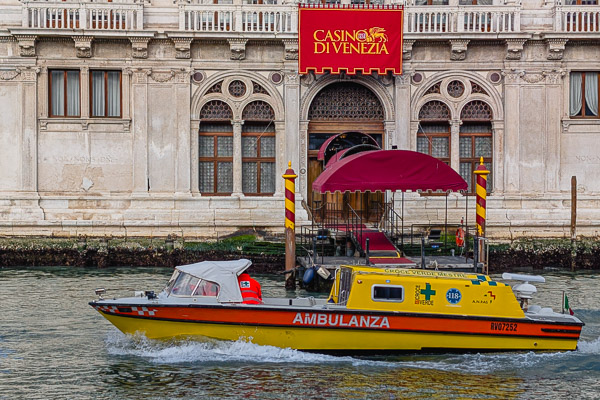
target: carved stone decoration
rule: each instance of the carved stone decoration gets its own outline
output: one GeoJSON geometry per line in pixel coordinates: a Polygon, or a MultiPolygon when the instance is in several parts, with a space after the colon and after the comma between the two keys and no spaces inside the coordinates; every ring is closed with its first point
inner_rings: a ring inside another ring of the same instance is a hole
{"type": "Polygon", "coordinates": [[[396,84],[399,85],[406,85],[410,84],[411,75],[409,74],[405,74],[401,75],[395,76],[396,84]]]}
{"type": "Polygon", "coordinates": [[[17,68],[13,70],[0,70],[0,80],[12,80],[18,76],[21,72],[22,71],[18,68],[17,68]]]}
{"type": "Polygon", "coordinates": [[[467,47],[470,41],[471,40],[461,40],[458,39],[454,40],[450,40],[451,50],[450,60],[454,61],[461,61],[466,59],[467,47]]]}
{"type": "Polygon", "coordinates": [[[170,81],[175,75],[174,71],[170,70],[172,71],[152,71],[150,75],[153,81],[160,83],[164,83],[170,81]]]}
{"type": "Polygon", "coordinates": [[[505,83],[508,84],[518,84],[520,80],[520,77],[524,75],[524,73],[520,71],[512,70],[504,70],[500,73],[504,76],[505,83]]]}
{"type": "Polygon", "coordinates": [[[71,38],[75,41],[76,54],[78,58],[92,58],[92,50],[91,46],[93,37],[89,36],[74,36],[71,38]]]}
{"type": "Polygon", "coordinates": [[[138,69],[133,74],[133,84],[146,84],[147,82],[147,78],[150,72],[151,71],[141,70],[143,69],[138,69]]]}
{"type": "Polygon", "coordinates": [[[228,39],[230,47],[231,54],[230,58],[233,60],[243,60],[246,58],[245,51],[245,47],[248,39],[240,39],[236,38],[234,39],[228,39]]]}
{"type": "Polygon", "coordinates": [[[536,83],[540,82],[545,79],[545,78],[544,74],[540,73],[527,73],[522,75],[522,79],[526,82],[531,83],[536,83]]]}
{"type": "Polygon", "coordinates": [[[130,37],[129,39],[132,45],[132,58],[139,58],[146,59],[148,56],[148,49],[147,49],[150,38],[146,37],[130,37]]]}
{"type": "Polygon", "coordinates": [[[547,39],[548,50],[547,59],[550,60],[563,60],[563,53],[565,49],[565,46],[569,39],[547,39]]]}
{"type": "Polygon", "coordinates": [[[543,74],[546,78],[546,84],[551,85],[557,85],[561,84],[561,80],[566,74],[567,73],[563,70],[555,70],[551,71],[547,71],[543,72],[543,74]]]}
{"type": "Polygon", "coordinates": [[[285,83],[288,84],[297,85],[299,80],[299,76],[297,73],[291,72],[289,72],[285,74],[285,83]]]}
{"type": "Polygon", "coordinates": [[[47,130],[48,121],[44,120],[41,120],[40,123],[40,130],[45,130],[43,131],[47,130]]]}
{"type": "Polygon", "coordinates": [[[403,40],[403,60],[411,60],[412,56],[412,54],[413,44],[417,41],[415,40],[403,40]]]}
{"type": "Polygon", "coordinates": [[[522,56],[523,47],[527,39],[506,39],[506,46],[507,53],[505,58],[508,60],[520,60],[522,56]]]}
{"type": "Polygon", "coordinates": [[[283,41],[285,49],[285,60],[298,60],[298,51],[299,53],[298,40],[296,39],[284,39],[283,41]]]}
{"type": "Polygon", "coordinates": [[[189,59],[191,56],[191,44],[194,38],[180,37],[171,38],[175,46],[176,53],[175,57],[178,59],[189,59]]]}
{"type": "Polygon", "coordinates": [[[32,81],[32,82],[36,81],[38,73],[39,74],[41,70],[42,69],[35,67],[30,67],[23,70],[21,70],[21,80],[26,81],[32,81]]]}
{"type": "Polygon", "coordinates": [[[301,84],[304,86],[309,86],[313,84],[317,79],[317,78],[314,73],[314,71],[310,71],[306,74],[301,75],[301,84]]]}
{"type": "Polygon", "coordinates": [[[15,35],[16,39],[17,39],[20,51],[20,56],[25,57],[34,57],[36,54],[35,47],[35,43],[37,39],[37,35],[15,35]]]}
{"type": "Polygon", "coordinates": [[[124,121],[123,124],[123,129],[125,132],[129,132],[130,130],[131,125],[131,121],[124,121]]]}

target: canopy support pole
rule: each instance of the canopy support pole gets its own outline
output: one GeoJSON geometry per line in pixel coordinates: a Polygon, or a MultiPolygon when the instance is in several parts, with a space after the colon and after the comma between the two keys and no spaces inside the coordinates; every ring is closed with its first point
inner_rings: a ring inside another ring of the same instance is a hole
{"type": "MultiPolygon", "coordinates": [[[[467,240],[469,236],[468,221],[468,214],[469,216],[468,209],[468,194],[466,194],[465,197],[465,224],[466,238],[467,240]]],[[[466,244],[465,249],[465,262],[468,262],[468,241],[465,241],[466,244]]]]}
{"type": "Polygon", "coordinates": [[[448,192],[446,192],[445,201],[445,226],[444,231],[445,229],[444,244],[444,248],[448,247],[447,246],[448,226],[448,192]]]}
{"type": "Polygon", "coordinates": [[[402,192],[401,207],[401,248],[403,252],[404,242],[404,198],[404,192],[402,192]]]}

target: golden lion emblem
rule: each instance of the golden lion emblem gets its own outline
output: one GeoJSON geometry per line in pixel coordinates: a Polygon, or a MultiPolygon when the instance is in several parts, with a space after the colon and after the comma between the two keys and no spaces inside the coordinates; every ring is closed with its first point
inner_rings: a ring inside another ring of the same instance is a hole
{"type": "Polygon", "coordinates": [[[376,42],[374,41],[382,42],[386,42],[388,41],[388,37],[385,33],[385,29],[380,27],[373,27],[369,29],[368,34],[366,38],[366,42],[376,42]]]}

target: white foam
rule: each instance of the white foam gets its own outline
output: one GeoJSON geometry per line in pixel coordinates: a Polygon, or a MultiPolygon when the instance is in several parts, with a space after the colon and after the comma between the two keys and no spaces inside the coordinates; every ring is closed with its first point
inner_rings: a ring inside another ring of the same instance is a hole
{"type": "Polygon", "coordinates": [[[586,354],[600,354],[600,337],[594,340],[590,341],[579,340],[578,344],[578,352],[580,352],[586,354]]]}

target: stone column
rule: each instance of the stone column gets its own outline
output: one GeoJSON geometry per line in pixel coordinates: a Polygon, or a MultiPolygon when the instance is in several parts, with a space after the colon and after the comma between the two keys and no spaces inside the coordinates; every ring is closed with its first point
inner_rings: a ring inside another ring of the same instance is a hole
{"type": "Polygon", "coordinates": [[[81,66],[80,71],[81,80],[80,78],[81,85],[80,90],[81,96],[80,107],[80,113],[82,120],[90,117],[90,81],[89,77],[90,75],[88,66],[81,66]]]}
{"type": "Polygon", "coordinates": [[[42,67],[39,76],[38,94],[38,98],[44,100],[37,102],[38,106],[38,118],[48,118],[49,113],[48,108],[49,103],[48,98],[48,88],[49,82],[48,75],[48,71],[47,67],[42,67]]]}
{"type": "Polygon", "coordinates": [[[454,119],[450,121],[450,128],[451,133],[450,138],[450,158],[451,162],[450,166],[456,171],[460,173],[460,127],[462,124],[461,120],[454,119]]]}
{"type": "MultiPolygon", "coordinates": [[[[286,170],[287,162],[290,161],[286,159],[286,140],[285,121],[275,121],[275,131],[276,143],[275,147],[276,151],[276,162],[275,166],[276,170],[276,176],[279,176],[277,172],[286,170]]],[[[284,180],[280,179],[276,179],[275,196],[282,196],[284,193],[284,180]]]]}
{"type": "Polygon", "coordinates": [[[37,114],[37,87],[39,68],[31,67],[21,72],[23,97],[22,133],[21,150],[21,175],[20,190],[30,192],[37,192],[37,166],[38,160],[37,151],[38,139],[37,135],[38,131],[37,114]]]}
{"type": "Polygon", "coordinates": [[[242,126],[244,122],[240,120],[232,120],[233,130],[233,191],[232,195],[239,197],[243,196],[242,185],[242,146],[241,142],[242,130],[242,126]]]}
{"type": "Polygon", "coordinates": [[[175,157],[175,193],[182,194],[190,195],[191,191],[191,178],[190,174],[191,170],[190,160],[191,140],[189,126],[191,105],[190,90],[190,71],[186,69],[182,69],[175,76],[176,81],[174,88],[176,92],[177,110],[177,115],[172,117],[177,118],[177,124],[176,139],[177,149],[175,157]]]}
{"type": "Polygon", "coordinates": [[[415,121],[411,121],[410,124],[409,141],[409,145],[408,150],[416,151],[417,149],[417,134],[419,126],[419,121],[417,120],[415,121]]]}
{"type": "Polygon", "coordinates": [[[200,120],[196,119],[191,119],[190,124],[190,160],[191,166],[190,170],[191,182],[191,191],[193,195],[198,195],[199,193],[199,133],[198,135],[200,120]]]}
{"type": "Polygon", "coordinates": [[[410,106],[410,75],[404,75],[396,76],[395,81],[395,88],[394,92],[395,102],[395,111],[396,117],[395,136],[392,141],[392,145],[397,145],[399,149],[411,149],[411,133],[413,130],[411,129],[410,116],[411,111],[410,106]]]}
{"type": "Polygon", "coordinates": [[[509,72],[505,72],[505,136],[504,147],[505,151],[504,180],[504,188],[507,193],[515,193],[519,192],[520,184],[520,149],[519,132],[520,128],[519,119],[520,106],[519,97],[519,85],[520,77],[518,72],[513,71],[509,72]]]}
{"type": "Polygon", "coordinates": [[[132,92],[132,103],[131,110],[133,122],[133,190],[136,195],[147,195],[148,191],[148,113],[147,111],[148,97],[147,83],[149,70],[139,69],[133,73],[132,92]]]}
{"type": "MultiPolygon", "coordinates": [[[[563,70],[560,72],[551,72],[546,75],[546,130],[546,151],[544,155],[544,162],[546,169],[545,173],[546,175],[545,180],[546,184],[545,191],[550,192],[555,192],[559,190],[560,156],[561,140],[560,138],[562,125],[561,122],[561,113],[555,110],[562,110],[562,81],[564,74],[563,70]]],[[[563,98],[568,100],[568,96],[563,98]]]]}
{"type": "Polygon", "coordinates": [[[296,200],[299,202],[304,198],[301,189],[306,186],[306,162],[300,163],[301,154],[305,154],[305,144],[302,143],[302,139],[306,140],[306,136],[302,136],[298,137],[299,132],[300,110],[300,93],[299,76],[297,71],[285,71],[284,92],[285,126],[284,144],[285,142],[284,161],[285,166],[290,160],[292,165],[299,173],[298,181],[296,183],[296,200]]]}
{"type": "Polygon", "coordinates": [[[495,194],[504,193],[504,170],[505,166],[504,161],[505,154],[504,147],[504,120],[492,120],[493,154],[493,164],[491,172],[493,185],[492,189],[495,194]]]}
{"type": "Polygon", "coordinates": [[[130,89],[132,72],[131,68],[124,68],[122,72],[122,116],[125,121],[131,119],[130,102],[130,89]]]}

